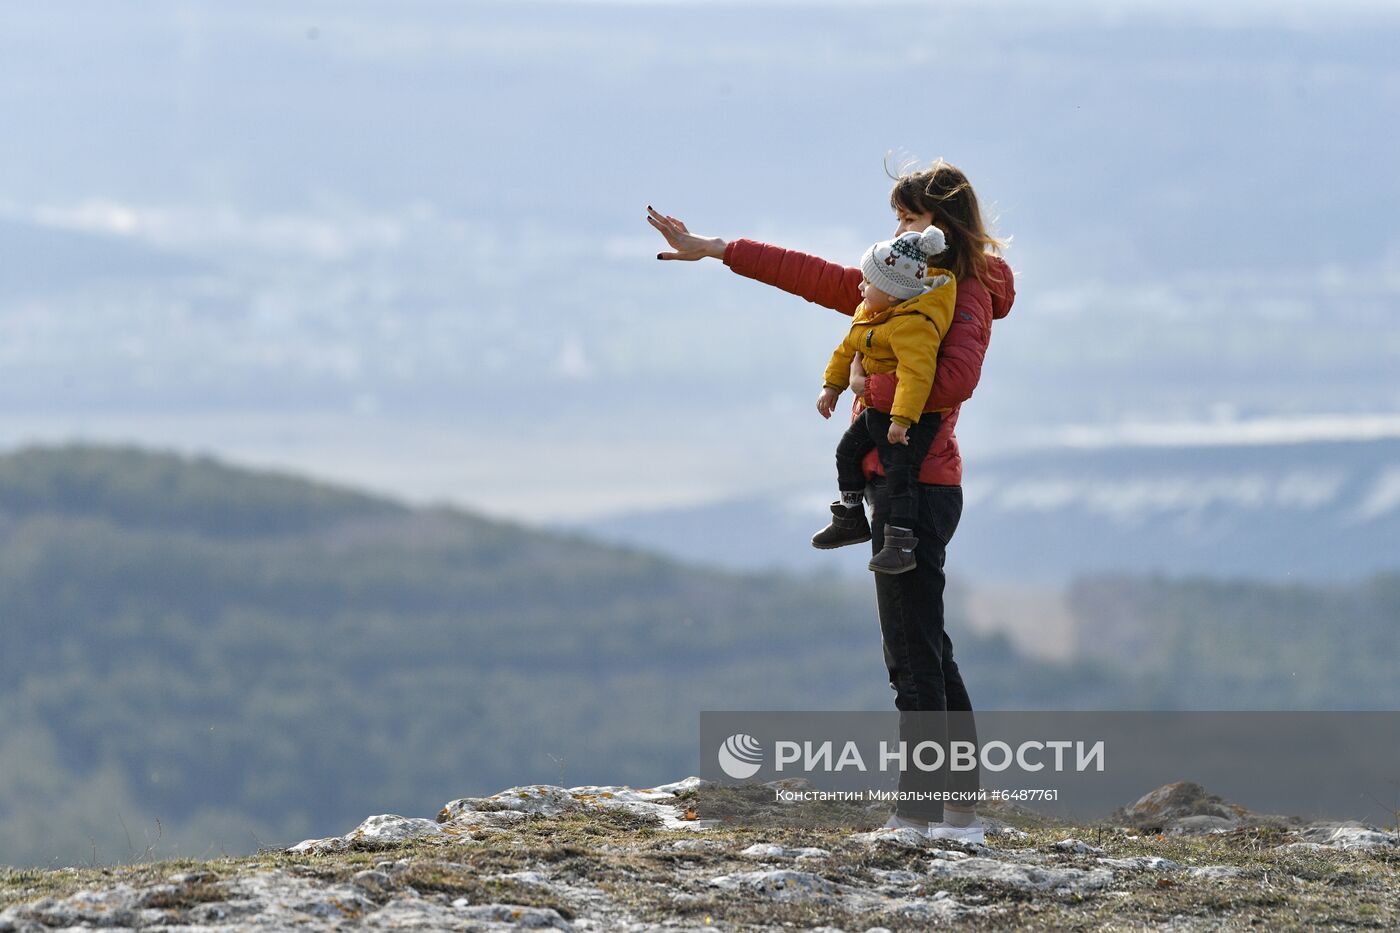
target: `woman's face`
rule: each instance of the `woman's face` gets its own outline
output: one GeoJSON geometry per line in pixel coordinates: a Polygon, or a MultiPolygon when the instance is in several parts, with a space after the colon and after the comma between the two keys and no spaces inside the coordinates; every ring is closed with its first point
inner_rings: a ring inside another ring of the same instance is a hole
{"type": "Polygon", "coordinates": [[[933,224],[933,218],[931,213],[916,213],[899,204],[895,209],[898,224],[894,236],[897,237],[907,232],[922,232],[933,224]]]}

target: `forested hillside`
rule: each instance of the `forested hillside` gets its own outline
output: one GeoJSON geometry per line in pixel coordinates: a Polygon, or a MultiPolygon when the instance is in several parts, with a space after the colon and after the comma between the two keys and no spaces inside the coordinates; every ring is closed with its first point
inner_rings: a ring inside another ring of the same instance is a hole
{"type": "Polygon", "coordinates": [[[1136,701],[1152,708],[1400,710],[1400,573],[1390,573],[1352,584],[1327,587],[1239,580],[1106,577],[1079,581],[1070,591],[1070,608],[1076,619],[1077,655],[1108,665],[1137,683],[1136,701]]]}
{"type": "MultiPolygon", "coordinates": [[[[505,525],[447,509],[417,509],[300,479],[130,449],[69,447],[26,450],[0,458],[0,860],[19,865],[138,857],[153,843],[161,854],[233,853],[339,831],[371,812],[415,813],[455,797],[538,780],[646,784],[695,771],[699,710],[735,708],[886,709],[892,705],[869,586],[699,570],[641,552],[505,525]]],[[[963,635],[956,644],[982,703],[994,705],[1102,704],[1119,695],[1105,674],[1027,662],[1001,640],[963,635]]]]}
{"type": "MultiPolygon", "coordinates": [[[[418,815],[448,799],[530,782],[646,785],[696,771],[698,712],[707,709],[889,709],[892,705],[869,584],[703,570],[634,550],[502,524],[449,509],[419,509],[306,480],[132,449],[69,447],[26,450],[0,458],[0,864],[107,862],[145,855],[233,853],[340,832],[372,811],[418,815]]],[[[1079,583],[1071,593],[1080,662],[1055,666],[1021,657],[1003,639],[956,632],[957,655],[981,708],[1395,708],[1400,702],[1395,666],[1400,577],[1332,589],[1196,579],[1100,578],[1079,583]]]]}

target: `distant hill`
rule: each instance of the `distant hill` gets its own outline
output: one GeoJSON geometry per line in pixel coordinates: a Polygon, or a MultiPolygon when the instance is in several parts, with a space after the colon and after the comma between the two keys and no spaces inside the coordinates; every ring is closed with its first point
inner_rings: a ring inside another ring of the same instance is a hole
{"type": "MultiPolygon", "coordinates": [[[[965,512],[949,554],[949,569],[956,580],[1066,584],[1080,575],[1105,573],[1234,576],[1327,582],[1400,569],[1400,439],[1292,443],[1130,446],[1085,449],[1064,448],[977,461],[968,465],[965,512]]],[[[822,492],[814,492],[802,507],[769,500],[732,501],[692,508],[623,515],[589,525],[603,538],[634,542],[681,558],[720,567],[765,566],[796,571],[832,570],[863,574],[863,563],[842,552],[815,552],[805,542],[821,523],[822,492]]]]}
{"type": "MultiPolygon", "coordinates": [[[[736,708],[881,709],[891,706],[870,585],[704,570],[635,549],[507,525],[453,510],[419,509],[302,479],[128,448],[30,448],[0,460],[0,863],[71,862],[139,856],[150,839],[186,854],[236,853],[338,830],[370,810],[411,812],[423,802],[540,780],[651,782],[693,769],[699,710],[736,708]]],[[[1101,668],[1029,662],[1002,640],[963,633],[955,643],[979,703],[1003,707],[1114,703],[1123,687],[1101,668]]]]}

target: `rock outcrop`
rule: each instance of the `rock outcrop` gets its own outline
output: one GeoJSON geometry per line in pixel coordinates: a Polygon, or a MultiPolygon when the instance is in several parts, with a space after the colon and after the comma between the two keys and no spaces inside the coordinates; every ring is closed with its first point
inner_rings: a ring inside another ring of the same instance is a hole
{"type": "Polygon", "coordinates": [[[1167,785],[1120,811],[1120,825],[1086,829],[1027,822],[1024,829],[991,820],[986,846],[931,841],[915,829],[876,830],[885,815],[857,806],[833,821],[831,813],[775,801],[772,786],[740,791],[690,778],[652,788],[526,785],[483,797],[453,799],[432,819],[387,815],[370,817],[345,835],[301,842],[291,848],[175,869],[168,865],[0,874],[0,933],[24,933],[88,927],[189,933],[254,929],[347,930],[781,930],[841,931],[918,930],[958,921],[985,929],[1024,926],[1169,926],[1179,930],[1273,927],[1370,925],[1400,925],[1400,840],[1395,833],[1351,822],[1283,827],[1189,785],[1167,785]],[[1180,824],[1204,816],[1229,825],[1180,824]]]}
{"type": "Polygon", "coordinates": [[[1192,834],[1249,827],[1297,828],[1302,822],[1290,817],[1255,813],[1241,805],[1230,802],[1208,792],[1199,783],[1180,781],[1164,785],[1144,795],[1133,803],[1121,808],[1113,814],[1112,820],[1122,825],[1135,827],[1143,831],[1192,834]]]}

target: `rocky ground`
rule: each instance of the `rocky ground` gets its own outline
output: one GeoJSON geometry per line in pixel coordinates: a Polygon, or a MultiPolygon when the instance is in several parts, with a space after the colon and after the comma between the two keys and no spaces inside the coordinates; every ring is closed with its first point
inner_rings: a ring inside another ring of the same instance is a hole
{"type": "Polygon", "coordinates": [[[1079,930],[1400,929],[1400,834],[1357,824],[1311,823],[1254,814],[1185,782],[1159,788],[1100,825],[1061,826],[1014,807],[994,811],[986,846],[934,844],[910,830],[875,832],[886,814],[859,804],[778,803],[772,786],[722,789],[693,778],[656,788],[527,786],[448,803],[434,820],[375,815],[348,834],[242,858],[49,871],[0,870],[0,933],[93,927],[161,931],[272,929],[508,930],[523,927],[569,930],[920,930],[942,926],[994,930],[1023,927],[1079,930]]]}

